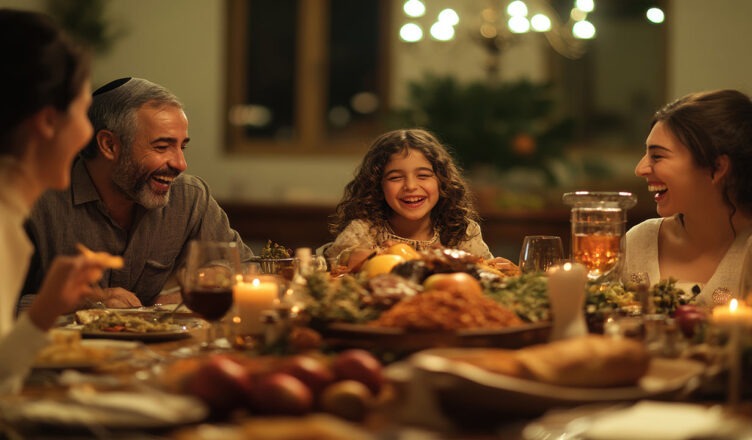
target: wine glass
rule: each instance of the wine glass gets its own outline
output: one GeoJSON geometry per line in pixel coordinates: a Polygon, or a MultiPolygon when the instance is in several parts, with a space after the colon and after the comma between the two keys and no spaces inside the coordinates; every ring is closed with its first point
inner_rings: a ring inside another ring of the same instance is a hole
{"type": "Polygon", "coordinates": [[[544,272],[550,267],[558,264],[564,259],[562,242],[561,238],[557,236],[539,235],[524,236],[519,258],[519,265],[520,269],[523,273],[534,272],[544,272]]]}
{"type": "Polygon", "coordinates": [[[182,293],[183,301],[188,308],[209,322],[204,343],[200,344],[202,349],[215,349],[220,348],[217,343],[216,329],[220,320],[230,309],[233,303],[233,287],[236,281],[236,275],[240,273],[239,251],[235,242],[202,241],[194,240],[189,243],[185,271],[183,276],[182,293]]]}

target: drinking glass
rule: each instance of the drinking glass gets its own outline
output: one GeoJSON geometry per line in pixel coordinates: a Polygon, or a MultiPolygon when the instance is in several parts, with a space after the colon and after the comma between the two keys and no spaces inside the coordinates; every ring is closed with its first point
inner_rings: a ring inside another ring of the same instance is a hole
{"type": "Polygon", "coordinates": [[[630,273],[628,279],[627,278],[628,287],[635,289],[637,298],[640,303],[640,310],[642,315],[651,315],[655,313],[655,304],[651,292],[651,284],[648,272],[634,272],[630,273]]]}
{"type": "Polygon", "coordinates": [[[519,258],[519,265],[520,269],[523,273],[534,272],[541,272],[545,271],[550,267],[558,264],[564,259],[562,242],[561,238],[557,236],[539,235],[524,236],[519,258]]]}
{"type": "Polygon", "coordinates": [[[235,242],[200,241],[194,240],[189,243],[185,271],[183,276],[182,295],[185,305],[204,319],[209,322],[204,343],[200,344],[202,349],[215,349],[220,348],[217,343],[216,330],[220,320],[230,309],[233,303],[233,287],[236,282],[236,275],[240,273],[240,264],[239,251],[235,242]]]}

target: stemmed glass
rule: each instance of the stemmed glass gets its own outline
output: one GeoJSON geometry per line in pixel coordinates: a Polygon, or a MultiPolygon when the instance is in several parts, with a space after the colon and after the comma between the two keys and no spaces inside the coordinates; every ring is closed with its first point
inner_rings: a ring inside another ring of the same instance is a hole
{"type": "Polygon", "coordinates": [[[230,309],[233,303],[233,286],[236,281],[235,275],[240,273],[240,264],[239,251],[235,242],[200,241],[194,240],[189,243],[185,270],[182,281],[182,297],[185,304],[189,309],[198,314],[209,323],[205,341],[201,344],[201,348],[206,350],[220,348],[217,343],[216,329],[220,320],[230,309]]]}
{"type": "Polygon", "coordinates": [[[544,272],[550,267],[558,264],[564,259],[562,242],[561,238],[557,236],[538,235],[524,236],[519,258],[519,265],[520,269],[523,273],[534,272],[544,272]]]}

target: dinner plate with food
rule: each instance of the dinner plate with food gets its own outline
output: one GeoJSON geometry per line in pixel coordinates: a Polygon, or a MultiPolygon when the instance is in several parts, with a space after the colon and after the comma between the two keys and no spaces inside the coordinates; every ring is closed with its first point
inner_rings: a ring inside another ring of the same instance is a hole
{"type": "Polygon", "coordinates": [[[407,409],[417,400],[430,403],[439,415],[449,414],[459,419],[472,419],[472,423],[496,421],[500,418],[539,415],[549,409],[587,404],[637,401],[641,399],[670,400],[686,396],[699,385],[705,366],[699,362],[683,359],[651,358],[641,343],[630,339],[618,339],[597,335],[583,337],[536,345],[517,350],[486,348],[439,348],[420,351],[406,361],[391,365],[386,373],[396,385],[401,404],[407,409]],[[422,390],[412,385],[417,382],[421,384],[422,390]]]}
{"type": "Polygon", "coordinates": [[[134,349],[138,348],[140,344],[134,341],[86,340],[82,340],[80,332],[68,329],[54,329],[50,334],[50,343],[39,351],[32,368],[38,370],[63,370],[67,369],[86,370],[94,369],[103,364],[118,360],[130,355],[134,349]]]}
{"type": "Polygon", "coordinates": [[[201,329],[206,325],[205,321],[195,317],[184,314],[175,314],[168,316],[163,312],[132,310],[106,309],[84,309],[75,312],[75,323],[68,327],[80,329],[83,338],[98,338],[151,341],[180,339],[190,337],[193,331],[201,329]]]}

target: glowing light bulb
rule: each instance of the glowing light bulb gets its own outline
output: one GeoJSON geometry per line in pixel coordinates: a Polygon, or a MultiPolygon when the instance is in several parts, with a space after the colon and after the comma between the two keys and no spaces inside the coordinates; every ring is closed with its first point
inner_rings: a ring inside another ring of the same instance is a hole
{"type": "Polygon", "coordinates": [[[533,30],[539,32],[545,32],[551,30],[551,20],[544,14],[534,14],[530,21],[533,30]]]}
{"type": "Polygon", "coordinates": [[[575,3],[575,7],[579,9],[584,12],[588,13],[593,11],[595,7],[594,1],[592,0],[576,0],[575,3]]]}
{"type": "Polygon", "coordinates": [[[420,41],[423,37],[423,31],[420,26],[414,23],[407,23],[401,27],[399,33],[400,37],[403,41],[410,42],[415,42],[420,41]]]}
{"type": "Polygon", "coordinates": [[[528,13],[528,9],[526,4],[520,0],[516,0],[512,2],[507,6],[507,14],[512,17],[526,17],[528,13]]]}
{"type": "Polygon", "coordinates": [[[426,9],[424,3],[420,0],[407,0],[403,6],[403,10],[405,14],[411,17],[420,17],[424,15],[426,9]]]}
{"type": "Polygon", "coordinates": [[[447,41],[451,40],[454,36],[455,32],[453,27],[447,23],[442,21],[438,21],[432,25],[430,29],[430,33],[433,38],[440,41],[447,41]]]}
{"type": "Polygon", "coordinates": [[[448,8],[441,11],[438,15],[438,20],[453,26],[457,25],[459,22],[459,17],[456,11],[450,8],[448,8]]]}
{"type": "Polygon", "coordinates": [[[593,24],[586,20],[582,20],[574,24],[572,30],[573,35],[577,38],[584,39],[591,39],[595,37],[596,30],[593,24]]]}
{"type": "Polygon", "coordinates": [[[510,30],[514,33],[524,33],[529,31],[530,27],[530,23],[526,17],[522,16],[512,16],[508,21],[508,26],[510,30]]]}
{"type": "Polygon", "coordinates": [[[646,16],[649,21],[653,23],[659,24],[664,22],[665,18],[665,14],[661,9],[656,7],[651,7],[646,12],[646,16]]]}

